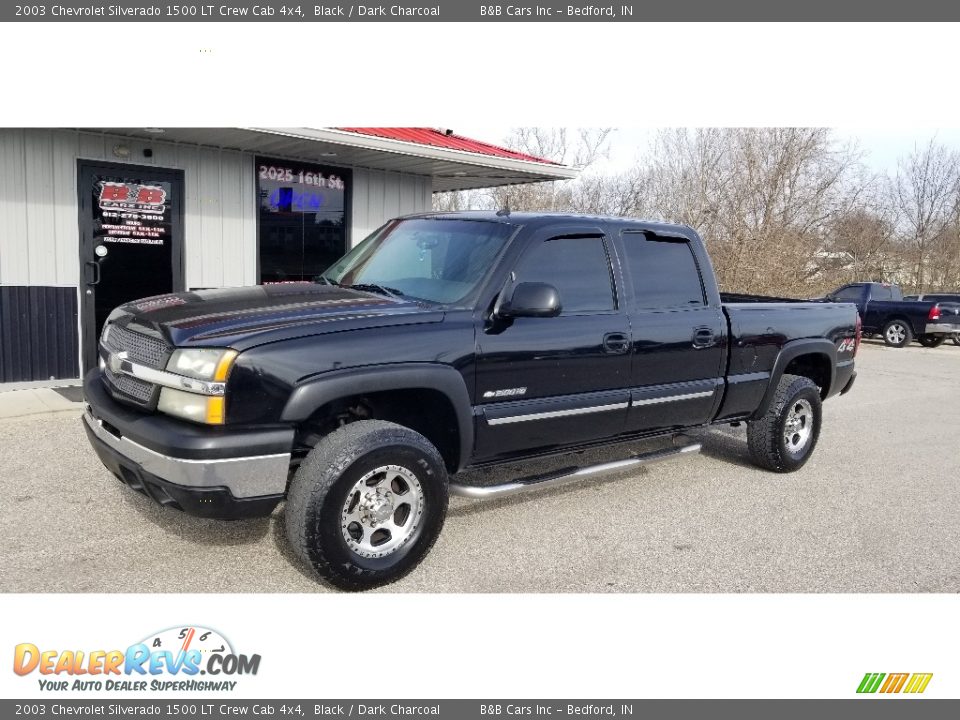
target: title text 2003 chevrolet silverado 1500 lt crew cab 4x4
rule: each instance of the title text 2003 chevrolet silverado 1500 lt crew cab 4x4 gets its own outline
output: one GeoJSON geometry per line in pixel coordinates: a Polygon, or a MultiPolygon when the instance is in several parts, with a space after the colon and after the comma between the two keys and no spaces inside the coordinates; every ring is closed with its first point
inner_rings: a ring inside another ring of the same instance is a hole
{"type": "Polygon", "coordinates": [[[123,305],[111,314],[101,335],[100,366],[85,376],[86,430],[103,463],[125,483],[165,505],[202,516],[231,518],[269,513],[284,498],[287,537],[301,559],[342,589],[362,589],[397,579],[427,554],[444,523],[449,493],[479,498],[502,496],[700,449],[693,442],[611,463],[484,488],[457,482],[459,470],[720,423],[747,421],[749,449],[756,464],[779,473],[798,469],[810,458],[820,434],[821,401],[852,387],[860,324],[854,305],[771,301],[746,295],[723,304],[703,242],[691,228],[624,219],[515,213],[420,214],[391,221],[348,253],[315,282],[172,294],[123,305]]]}

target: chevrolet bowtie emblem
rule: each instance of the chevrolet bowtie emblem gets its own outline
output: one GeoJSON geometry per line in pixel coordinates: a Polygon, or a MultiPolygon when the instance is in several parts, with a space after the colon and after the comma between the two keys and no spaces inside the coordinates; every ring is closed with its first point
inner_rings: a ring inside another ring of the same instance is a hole
{"type": "Polygon", "coordinates": [[[108,361],[109,369],[115,374],[121,373],[123,363],[127,358],[129,354],[125,351],[113,354],[110,354],[108,361]]]}

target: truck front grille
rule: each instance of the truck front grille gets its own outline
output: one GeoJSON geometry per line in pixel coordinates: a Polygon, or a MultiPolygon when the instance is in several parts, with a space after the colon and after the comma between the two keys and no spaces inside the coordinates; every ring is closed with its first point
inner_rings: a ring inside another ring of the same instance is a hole
{"type": "MultiPolygon", "coordinates": [[[[128,361],[156,369],[164,369],[173,350],[163,340],[120,326],[111,324],[107,326],[101,340],[104,350],[111,355],[125,353],[128,361]]],[[[108,390],[115,399],[149,409],[154,408],[158,395],[156,385],[125,374],[112,372],[108,364],[103,370],[103,377],[108,390]]]]}
{"type": "Polygon", "coordinates": [[[103,339],[103,343],[106,349],[112,353],[126,352],[130,360],[157,369],[164,369],[171,353],[170,349],[162,340],[130,330],[124,327],[116,325],[109,325],[103,339]]]}
{"type": "Polygon", "coordinates": [[[152,384],[131,376],[122,374],[118,375],[114,374],[109,368],[105,368],[103,374],[108,386],[114,396],[122,400],[132,401],[139,405],[146,406],[152,405],[155,386],[152,384]]]}

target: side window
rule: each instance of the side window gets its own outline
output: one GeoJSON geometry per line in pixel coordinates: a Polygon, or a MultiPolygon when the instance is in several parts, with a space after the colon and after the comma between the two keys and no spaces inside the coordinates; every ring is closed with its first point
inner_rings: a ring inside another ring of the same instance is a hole
{"type": "Polygon", "coordinates": [[[858,301],[862,298],[863,288],[860,286],[853,286],[851,287],[843,288],[833,296],[836,301],[845,302],[853,302],[858,301]]]}
{"type": "Polygon", "coordinates": [[[890,286],[874,285],[871,294],[871,299],[881,301],[893,299],[893,293],[890,286]]]}
{"type": "Polygon", "coordinates": [[[688,241],[662,238],[642,233],[624,233],[623,238],[626,266],[632,283],[635,307],[639,309],[649,309],[679,307],[697,307],[705,305],[705,297],[698,267],[688,241]]]}
{"type": "Polygon", "coordinates": [[[602,237],[565,237],[547,240],[529,250],[521,259],[516,270],[516,282],[542,282],[552,284],[559,292],[563,314],[610,311],[615,308],[609,261],[602,237]]]}

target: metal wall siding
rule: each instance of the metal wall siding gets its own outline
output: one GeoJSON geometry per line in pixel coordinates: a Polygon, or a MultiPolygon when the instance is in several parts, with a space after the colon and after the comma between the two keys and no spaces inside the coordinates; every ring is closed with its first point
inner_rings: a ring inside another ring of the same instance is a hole
{"type": "Polygon", "coordinates": [[[77,292],[75,288],[63,287],[35,287],[1,286],[0,291],[0,383],[48,379],[76,378],[79,374],[79,353],[77,335],[77,292]]]}
{"type": "Polygon", "coordinates": [[[24,130],[8,130],[0,133],[0,284],[29,284],[30,269],[29,264],[26,197],[24,147],[24,130]]]}
{"type": "Polygon", "coordinates": [[[252,154],[157,141],[151,142],[74,130],[0,129],[0,285],[76,286],[79,281],[79,237],[77,207],[77,159],[116,161],[114,147],[127,146],[131,163],[184,170],[185,176],[185,279],[187,287],[213,287],[255,284],[256,222],[252,154]],[[152,149],[152,158],[143,157],[144,149],[152,149]]]}
{"type": "Polygon", "coordinates": [[[55,201],[53,209],[53,224],[56,276],[56,285],[69,285],[76,282],[75,276],[79,271],[77,256],[79,244],[78,213],[76,201],[77,195],[77,166],[76,159],[78,140],[74,134],[55,133],[52,140],[52,157],[53,190],[55,201]]]}
{"type": "MultiPolygon", "coordinates": [[[[77,212],[77,159],[118,162],[113,149],[125,145],[130,163],[183,170],[185,175],[184,248],[186,288],[250,285],[257,283],[257,211],[255,154],[168,142],[152,141],[74,130],[0,129],[0,285],[77,286],[79,279],[79,236],[77,212]],[[153,150],[150,159],[143,156],[145,149],[153,150]]],[[[393,216],[431,210],[432,182],[430,177],[355,167],[354,176],[351,240],[355,244],[393,216]]]]}
{"type": "Polygon", "coordinates": [[[388,220],[403,214],[429,211],[432,206],[432,182],[429,177],[365,169],[355,169],[353,175],[354,186],[353,191],[352,244],[357,244],[388,220]]]}
{"type": "Polygon", "coordinates": [[[225,285],[222,264],[223,259],[222,246],[223,242],[221,202],[220,163],[219,151],[205,148],[200,150],[199,181],[198,189],[199,193],[200,217],[199,255],[201,260],[201,277],[205,287],[220,287],[225,285]]]}

